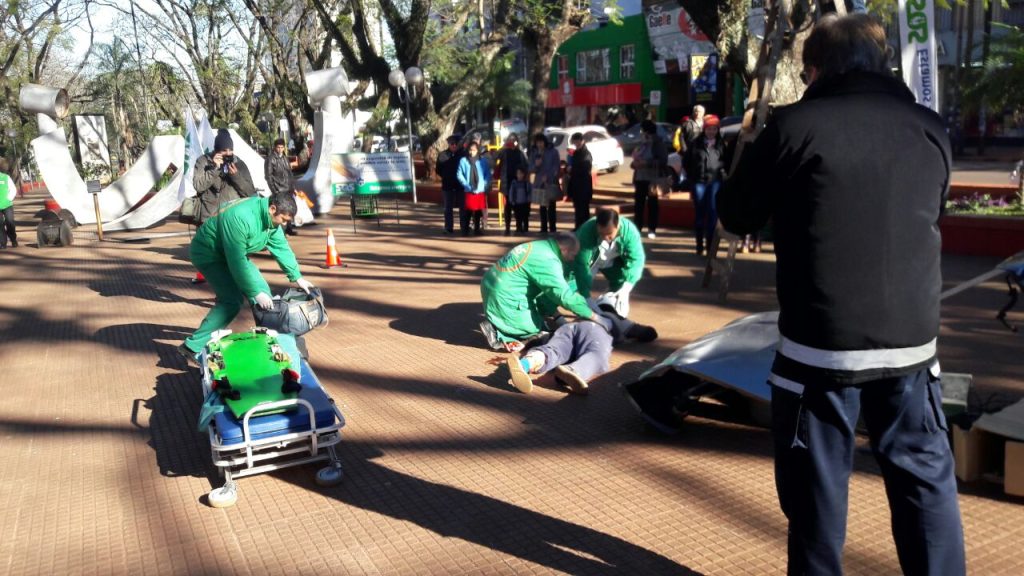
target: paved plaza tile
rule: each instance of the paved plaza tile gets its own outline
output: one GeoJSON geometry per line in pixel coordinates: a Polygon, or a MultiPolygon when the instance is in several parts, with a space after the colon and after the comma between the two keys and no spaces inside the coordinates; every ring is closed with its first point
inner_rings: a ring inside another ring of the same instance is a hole
{"type": "MultiPolygon", "coordinates": [[[[43,205],[38,192],[16,203],[22,247],[0,251],[0,574],[737,574],[779,574],[785,570],[785,523],[775,497],[770,435],[739,410],[709,402],[688,419],[683,434],[669,438],[647,432],[618,389],[678,347],[738,317],[774,308],[772,254],[741,255],[728,301],[700,287],[702,267],[689,232],[667,229],[646,242],[649,266],[632,299],[635,319],[656,327],[661,337],[651,345],[627,344],[614,351],[611,371],[592,383],[590,397],[573,397],[543,381],[529,397],[510,387],[500,354],[488,351],[476,327],[481,317],[479,281],[489,265],[519,240],[493,233],[477,239],[443,236],[438,206],[402,204],[400,221],[362,222],[354,234],[346,206],[290,239],[307,278],[323,288],[332,322],[309,336],[310,364],[348,419],[339,453],[347,476],[341,485],[325,489],[314,484],[315,465],[241,479],[239,504],[223,511],[206,506],[205,494],[219,484],[206,437],[195,430],[202,397],[196,371],[184,368],[174,350],[213,304],[209,287],[192,285],[184,226],[171,222],[144,233],[112,234],[111,239],[152,235],[149,243],[97,242],[84,226],[70,248],[36,249],[32,214],[43,205]],[[326,230],[333,227],[345,268],[321,269],[326,230]]],[[[1024,336],[1011,334],[992,319],[1005,300],[1005,288],[995,279],[944,303],[940,354],[945,371],[974,373],[979,392],[996,404],[1022,395],[1024,336]]],[[[970,571],[974,574],[1024,574],[1024,506],[989,484],[962,486],[961,497],[970,571]]],[[[861,450],[852,483],[846,566],[849,574],[898,573],[882,479],[870,455],[861,450]]],[[[949,257],[943,262],[947,286],[986,272],[993,259],[949,257]]],[[[255,258],[274,288],[286,282],[269,257],[255,258]]],[[[244,312],[232,327],[245,330],[252,319],[244,312]]],[[[572,214],[560,206],[563,223],[572,214]]]]}

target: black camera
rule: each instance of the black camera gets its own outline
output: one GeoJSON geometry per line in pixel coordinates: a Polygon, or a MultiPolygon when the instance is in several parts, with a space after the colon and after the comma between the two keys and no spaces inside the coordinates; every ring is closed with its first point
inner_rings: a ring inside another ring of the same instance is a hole
{"type": "Polygon", "coordinates": [[[229,165],[234,163],[236,159],[234,155],[223,155],[222,158],[224,165],[229,165]]]}

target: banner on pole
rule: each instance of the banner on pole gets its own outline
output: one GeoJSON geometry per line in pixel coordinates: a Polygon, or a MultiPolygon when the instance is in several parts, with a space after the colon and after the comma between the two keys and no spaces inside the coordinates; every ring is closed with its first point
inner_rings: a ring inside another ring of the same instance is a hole
{"type": "Polygon", "coordinates": [[[194,164],[203,153],[198,132],[191,109],[186,108],[183,112],[185,127],[185,133],[184,160],[182,168],[183,174],[178,194],[179,201],[184,201],[185,198],[197,196],[193,183],[194,164]]]}
{"type": "Polygon", "coordinates": [[[939,113],[938,76],[934,0],[899,0],[899,17],[901,60],[904,80],[913,93],[918,103],[939,113]]]}
{"type": "Polygon", "coordinates": [[[413,184],[408,155],[403,153],[348,153],[331,155],[331,183],[334,196],[347,195],[393,193],[402,193],[411,192],[413,184]]]}

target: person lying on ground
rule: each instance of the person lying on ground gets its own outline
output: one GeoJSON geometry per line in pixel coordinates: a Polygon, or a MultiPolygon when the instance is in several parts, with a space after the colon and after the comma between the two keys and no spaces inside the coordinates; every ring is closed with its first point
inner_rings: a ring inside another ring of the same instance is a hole
{"type": "Polygon", "coordinates": [[[594,377],[608,371],[611,352],[614,345],[630,339],[649,343],[657,338],[657,331],[652,327],[639,324],[618,315],[611,304],[604,299],[595,312],[594,321],[567,322],[558,327],[547,341],[520,354],[513,353],[506,361],[513,387],[524,393],[531,393],[533,386],[532,375],[541,375],[554,371],[554,380],[574,394],[585,395],[589,392],[589,381],[594,377]]]}

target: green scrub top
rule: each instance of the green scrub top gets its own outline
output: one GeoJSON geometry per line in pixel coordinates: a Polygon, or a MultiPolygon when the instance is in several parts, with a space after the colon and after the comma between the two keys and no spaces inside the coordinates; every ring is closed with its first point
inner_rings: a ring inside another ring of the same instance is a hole
{"type": "Polygon", "coordinates": [[[559,248],[554,239],[546,239],[521,244],[513,248],[485,273],[481,286],[481,291],[486,318],[494,325],[502,342],[517,341],[536,335],[544,329],[542,307],[547,302],[555,303],[582,318],[590,319],[593,314],[585,299],[575,292],[567,282],[559,248]]]}
{"type": "Polygon", "coordinates": [[[190,258],[195,265],[220,266],[227,269],[244,295],[252,302],[260,292],[270,294],[270,289],[256,265],[249,260],[248,255],[267,249],[290,281],[295,283],[301,276],[297,262],[285,236],[283,227],[274,226],[269,209],[269,198],[252,197],[223,204],[219,214],[206,220],[198,229],[190,247],[190,258]]]}
{"type": "MultiPolygon", "coordinates": [[[[610,267],[601,270],[609,282],[610,291],[616,291],[626,282],[635,285],[641,278],[645,264],[645,254],[639,230],[630,219],[620,218],[618,231],[615,240],[619,247],[619,255],[610,267]]],[[[595,216],[584,223],[576,232],[580,245],[580,250],[573,262],[572,269],[577,291],[585,298],[590,298],[593,280],[591,268],[598,257],[601,241],[595,216]]]]}

